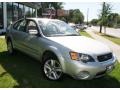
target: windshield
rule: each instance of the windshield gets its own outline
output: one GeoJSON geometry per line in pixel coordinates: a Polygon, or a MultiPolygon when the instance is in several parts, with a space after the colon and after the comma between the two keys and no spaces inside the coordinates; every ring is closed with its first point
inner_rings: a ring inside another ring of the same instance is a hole
{"type": "Polygon", "coordinates": [[[43,24],[39,26],[42,28],[42,31],[44,35],[49,37],[56,36],[77,36],[80,34],[76,32],[76,30],[71,27],[66,23],[62,21],[50,21],[45,25],[43,25],[43,24]]]}

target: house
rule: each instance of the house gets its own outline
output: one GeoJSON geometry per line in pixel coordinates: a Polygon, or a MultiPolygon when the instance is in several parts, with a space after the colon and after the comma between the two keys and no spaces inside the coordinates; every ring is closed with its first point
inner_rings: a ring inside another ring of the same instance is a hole
{"type": "Polygon", "coordinates": [[[0,2],[0,34],[6,32],[6,29],[9,24],[10,26],[10,23],[22,18],[27,17],[37,17],[37,8],[38,10],[41,6],[41,4],[37,2],[0,2]]]}

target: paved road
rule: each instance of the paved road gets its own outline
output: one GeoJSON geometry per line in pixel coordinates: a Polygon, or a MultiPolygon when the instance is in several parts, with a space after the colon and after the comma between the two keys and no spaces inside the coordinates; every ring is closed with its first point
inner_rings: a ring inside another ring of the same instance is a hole
{"type": "Polygon", "coordinates": [[[108,47],[109,45],[109,48],[113,51],[117,58],[120,63],[120,46],[105,38],[94,33],[92,29],[91,31],[91,28],[87,28],[89,29],[86,29],[86,32],[90,34],[93,38],[107,45],[108,47]]]}
{"type": "MultiPolygon", "coordinates": [[[[120,28],[118,29],[110,28],[106,28],[106,34],[120,38],[120,28]]],[[[99,27],[95,26],[92,26],[91,29],[92,29],[99,32],[99,27]]],[[[102,31],[104,34],[104,27],[102,31]]]]}

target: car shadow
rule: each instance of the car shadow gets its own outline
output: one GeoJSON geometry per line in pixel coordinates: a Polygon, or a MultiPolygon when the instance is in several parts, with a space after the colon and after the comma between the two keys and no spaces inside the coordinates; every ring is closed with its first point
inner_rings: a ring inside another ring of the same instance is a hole
{"type": "Polygon", "coordinates": [[[1,73],[0,76],[1,77],[5,75],[5,74],[9,74],[17,83],[17,84],[10,87],[28,87],[30,88],[32,87],[47,88],[100,88],[111,88],[120,87],[120,82],[116,79],[115,78],[108,75],[107,75],[104,77],[98,79],[88,80],[76,80],[71,77],[67,75],[64,76],[63,80],[57,81],[50,81],[44,78],[41,71],[41,65],[39,61],[35,60],[34,59],[29,57],[30,56],[24,55],[24,54],[20,52],[16,52],[15,55],[11,56],[7,54],[7,51],[3,51],[5,52],[0,52],[0,62],[1,66],[5,69],[5,72],[1,73]]]}

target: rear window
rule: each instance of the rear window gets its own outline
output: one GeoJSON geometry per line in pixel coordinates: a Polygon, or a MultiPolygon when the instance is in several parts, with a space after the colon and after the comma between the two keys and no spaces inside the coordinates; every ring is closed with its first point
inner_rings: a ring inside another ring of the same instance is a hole
{"type": "Polygon", "coordinates": [[[13,29],[17,30],[17,29],[19,25],[23,20],[21,20],[17,22],[13,25],[13,29]]]}

